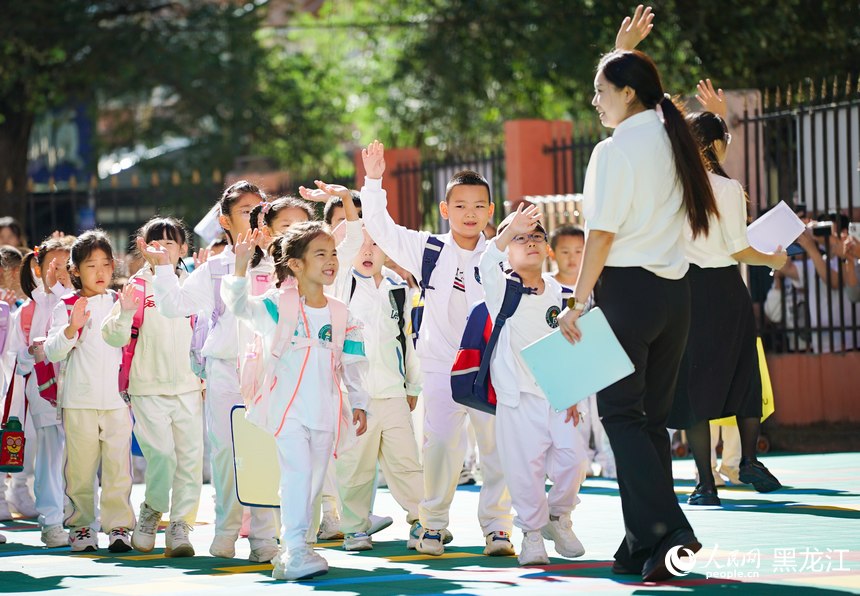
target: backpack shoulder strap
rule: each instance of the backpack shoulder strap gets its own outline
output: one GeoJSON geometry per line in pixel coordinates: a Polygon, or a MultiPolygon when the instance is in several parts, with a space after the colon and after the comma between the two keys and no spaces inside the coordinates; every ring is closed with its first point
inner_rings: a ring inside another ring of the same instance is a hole
{"type": "MultiPolygon", "coordinates": [[[[20,325],[26,342],[29,346],[32,326],[32,322],[34,317],[36,306],[36,302],[31,299],[26,302],[20,309],[20,325]]],[[[0,310],[4,305],[0,302],[0,310]]]]}
{"type": "Polygon", "coordinates": [[[516,312],[523,294],[530,294],[535,292],[531,289],[524,286],[518,276],[512,274],[507,276],[505,291],[501,307],[495,318],[492,331],[486,346],[476,378],[476,384],[482,384],[489,373],[491,358],[503,327],[508,319],[516,312]]]}
{"type": "Polygon", "coordinates": [[[398,317],[398,325],[399,331],[398,340],[401,346],[402,356],[405,362],[406,356],[406,345],[405,320],[404,316],[407,291],[408,287],[397,287],[390,290],[389,295],[393,307],[397,313],[398,317]]]}
{"type": "Polygon", "coordinates": [[[348,317],[348,310],[346,304],[339,300],[331,297],[327,297],[332,323],[332,343],[337,360],[342,352],[347,333],[348,317]]]}
{"type": "Polygon", "coordinates": [[[280,358],[289,346],[291,342],[298,325],[299,315],[301,308],[301,300],[297,288],[293,287],[289,287],[280,289],[278,296],[278,320],[271,351],[274,359],[280,358]]]}
{"type": "Polygon", "coordinates": [[[134,314],[132,322],[132,338],[136,339],[143,322],[145,311],[146,289],[146,280],[140,276],[134,276],[127,282],[133,285],[134,289],[135,295],[139,302],[134,314]]]}
{"type": "Polygon", "coordinates": [[[351,277],[351,287],[349,295],[349,301],[351,301],[353,297],[357,287],[357,279],[356,279],[354,274],[352,274],[351,277]]]}
{"type": "Polygon", "coordinates": [[[430,280],[438,262],[439,257],[444,246],[444,244],[438,236],[430,235],[426,241],[422,257],[421,274],[421,280],[419,280],[419,286],[422,292],[422,297],[427,289],[435,289],[430,284],[430,280]]]}

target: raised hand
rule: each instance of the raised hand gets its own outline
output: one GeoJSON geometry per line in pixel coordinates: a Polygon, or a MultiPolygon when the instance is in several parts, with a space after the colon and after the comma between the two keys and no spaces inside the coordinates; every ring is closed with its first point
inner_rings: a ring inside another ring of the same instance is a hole
{"type": "Polygon", "coordinates": [[[91,314],[89,310],[87,310],[88,302],[87,298],[81,297],[74,304],[71,311],[69,321],[69,326],[75,333],[84,327],[89,320],[91,314]]]}
{"type": "Polygon", "coordinates": [[[65,233],[59,230],[55,230],[51,235],[50,238],[53,239],[61,239],[65,237],[65,233]]]}
{"type": "Polygon", "coordinates": [[[209,249],[202,248],[198,251],[193,253],[192,257],[195,270],[201,266],[208,260],[210,253],[209,249]]]}
{"type": "Polygon", "coordinates": [[[126,284],[123,288],[119,298],[122,311],[136,311],[140,304],[140,299],[136,294],[135,288],[134,284],[126,284]]]}
{"type": "Polygon", "coordinates": [[[342,198],[346,195],[352,196],[349,189],[341,185],[330,184],[326,184],[316,179],[315,182],[317,189],[312,189],[302,186],[299,187],[300,196],[307,201],[324,203],[328,201],[331,196],[338,196],[342,198]]]}
{"type": "Polygon", "coordinates": [[[16,301],[16,295],[14,291],[6,289],[0,288],[0,302],[4,302],[8,305],[13,305],[16,301]]]}
{"type": "Polygon", "coordinates": [[[237,277],[243,277],[246,275],[248,266],[253,257],[255,250],[260,244],[264,242],[264,236],[261,230],[259,228],[248,231],[246,234],[239,234],[233,248],[235,256],[235,273],[237,277]]]}
{"type": "Polygon", "coordinates": [[[145,244],[144,239],[139,237],[137,240],[137,247],[142,257],[150,266],[167,265],[169,264],[169,255],[167,249],[161,246],[157,241],[153,241],[150,245],[145,244]]]}
{"type": "Polygon", "coordinates": [[[615,49],[628,51],[635,49],[640,42],[651,33],[653,26],[652,22],[655,16],[651,7],[644,7],[640,3],[635,10],[633,17],[625,17],[616,36],[615,49]]]}
{"type": "Polygon", "coordinates": [[[384,145],[376,139],[368,147],[362,150],[362,158],[367,178],[373,179],[381,179],[384,173],[386,164],[384,158],[384,145]]]}
{"type": "Polygon", "coordinates": [[[696,98],[705,110],[720,116],[723,120],[727,120],[727,106],[724,93],[722,89],[715,90],[715,89],[710,79],[703,80],[705,81],[700,80],[697,86],[697,91],[696,98]]]}

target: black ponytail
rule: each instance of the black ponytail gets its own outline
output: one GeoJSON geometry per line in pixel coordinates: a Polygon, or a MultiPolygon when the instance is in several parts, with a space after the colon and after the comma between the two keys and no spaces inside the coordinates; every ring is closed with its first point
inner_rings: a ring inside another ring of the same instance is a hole
{"type": "Polygon", "coordinates": [[[34,251],[29,251],[23,258],[20,271],[20,283],[22,290],[27,297],[31,299],[33,298],[33,293],[38,286],[33,271],[33,261],[38,254],[34,251]]]}
{"type": "Polygon", "coordinates": [[[728,135],[728,128],[723,118],[711,112],[706,111],[693,113],[686,116],[686,120],[700,148],[707,169],[715,174],[725,178],[730,178],[723,168],[717,157],[714,145],[719,140],[727,143],[728,135]]]}

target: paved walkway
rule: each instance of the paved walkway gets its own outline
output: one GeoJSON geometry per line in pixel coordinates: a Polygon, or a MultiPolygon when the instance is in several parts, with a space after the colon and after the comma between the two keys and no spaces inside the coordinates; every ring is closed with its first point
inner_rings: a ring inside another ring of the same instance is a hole
{"type": "MultiPolygon", "coordinates": [[[[68,549],[41,549],[37,525],[31,519],[0,523],[8,542],[0,547],[0,593],[55,593],[70,595],[228,594],[232,596],[279,593],[287,588],[296,593],[409,594],[478,594],[500,589],[506,594],[591,593],[648,595],[662,593],[810,595],[860,593],[860,453],[818,455],[769,455],[763,460],[788,488],[763,496],[743,486],[721,489],[723,508],[693,508],[683,505],[704,548],[698,555],[692,572],[667,585],[645,584],[610,574],[611,556],[622,536],[621,513],[616,482],[588,478],[573,519],[575,530],[587,549],[584,558],[572,560],[555,557],[549,542],[550,566],[520,569],[515,558],[489,558],[481,555],[483,541],[475,516],[478,495],[476,486],[459,489],[455,498],[450,526],[455,538],[443,558],[427,557],[405,549],[407,527],[401,511],[387,491],[379,491],[375,513],[395,517],[395,524],[375,537],[375,550],[364,553],[345,553],[337,542],[320,544],[332,570],[315,581],[287,586],[270,578],[271,566],[248,563],[248,541],[239,541],[236,560],[216,559],[207,554],[213,531],[214,508],[211,487],[205,485],[199,520],[191,536],[199,557],[187,559],[165,559],[162,554],[163,536],[159,535],[156,552],[112,555],[105,548],[90,555],[72,555],[68,549]]],[[[678,497],[683,503],[692,487],[693,468],[691,460],[675,461],[678,497]]],[[[143,487],[136,484],[132,497],[136,511],[143,498],[143,487]]],[[[515,529],[514,542],[518,549],[522,535],[515,529]]]]}

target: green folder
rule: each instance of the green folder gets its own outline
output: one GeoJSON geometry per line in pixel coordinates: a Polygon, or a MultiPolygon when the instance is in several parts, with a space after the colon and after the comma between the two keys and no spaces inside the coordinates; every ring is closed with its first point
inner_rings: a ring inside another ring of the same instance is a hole
{"type": "Polygon", "coordinates": [[[557,410],[564,410],[633,373],[635,369],[633,364],[612,330],[605,316],[599,308],[593,308],[579,318],[577,324],[583,336],[578,343],[572,344],[557,330],[523,348],[521,354],[532,375],[550,403],[557,410]]]}

